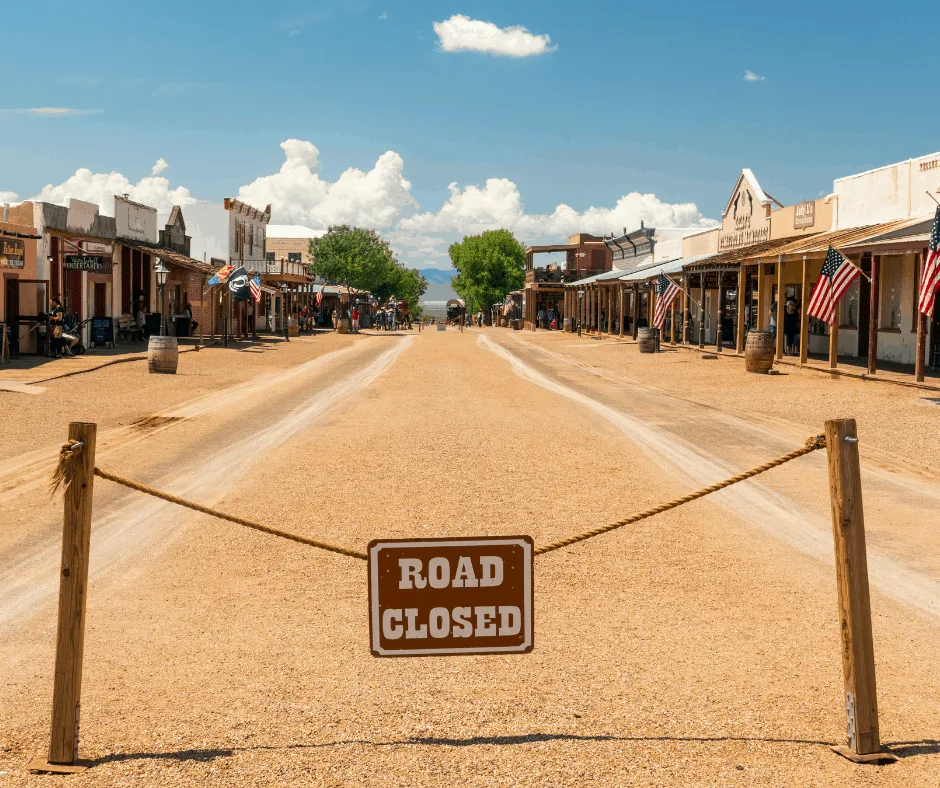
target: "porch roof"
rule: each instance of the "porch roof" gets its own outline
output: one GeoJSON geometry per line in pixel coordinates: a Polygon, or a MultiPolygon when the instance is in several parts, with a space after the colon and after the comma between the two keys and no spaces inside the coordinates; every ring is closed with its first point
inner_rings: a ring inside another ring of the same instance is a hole
{"type": "Polygon", "coordinates": [[[899,237],[911,233],[918,234],[921,225],[927,225],[928,234],[933,217],[929,217],[918,217],[837,230],[793,239],[773,250],[773,254],[764,253],[756,256],[760,259],[776,262],[781,256],[787,259],[810,257],[823,258],[827,252],[830,245],[838,249],[847,249],[860,250],[887,239],[895,243],[899,237]]]}

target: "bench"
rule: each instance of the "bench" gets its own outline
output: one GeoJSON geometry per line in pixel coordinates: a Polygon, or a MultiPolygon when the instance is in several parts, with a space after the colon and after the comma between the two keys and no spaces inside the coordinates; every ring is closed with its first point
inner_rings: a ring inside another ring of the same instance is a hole
{"type": "Polygon", "coordinates": [[[127,342],[142,341],[142,330],[136,324],[136,320],[130,315],[123,314],[118,317],[117,336],[118,340],[125,336],[127,342]]]}

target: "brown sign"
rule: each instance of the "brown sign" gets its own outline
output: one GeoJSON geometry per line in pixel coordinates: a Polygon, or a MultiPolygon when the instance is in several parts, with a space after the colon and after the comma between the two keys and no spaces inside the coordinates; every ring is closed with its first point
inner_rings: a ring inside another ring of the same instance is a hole
{"type": "Polygon", "coordinates": [[[533,647],[533,540],[528,536],[448,539],[375,540],[369,544],[370,643],[373,656],[411,656],[529,652],[533,647]]]}
{"type": "Polygon", "coordinates": [[[101,256],[89,255],[65,255],[65,269],[87,271],[93,273],[101,273],[106,274],[112,272],[112,262],[111,258],[105,258],[101,256]]]}
{"type": "Polygon", "coordinates": [[[23,240],[3,237],[0,240],[0,267],[13,268],[24,268],[25,262],[25,244],[23,240]]]}
{"type": "Polygon", "coordinates": [[[815,201],[806,201],[794,206],[794,229],[800,229],[814,226],[815,222],[815,201]]]}

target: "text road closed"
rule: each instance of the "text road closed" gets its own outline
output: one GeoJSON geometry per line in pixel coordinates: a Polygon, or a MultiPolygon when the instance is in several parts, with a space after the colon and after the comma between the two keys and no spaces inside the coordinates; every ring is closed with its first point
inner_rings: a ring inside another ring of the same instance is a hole
{"type": "Polygon", "coordinates": [[[528,652],[533,648],[532,581],[533,542],[528,536],[453,539],[377,540],[368,545],[371,649],[374,656],[404,656],[528,652]]]}

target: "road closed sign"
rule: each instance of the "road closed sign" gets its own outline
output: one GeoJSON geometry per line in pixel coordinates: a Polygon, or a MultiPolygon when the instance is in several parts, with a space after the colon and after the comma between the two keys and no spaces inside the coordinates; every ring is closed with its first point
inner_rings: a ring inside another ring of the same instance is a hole
{"type": "Polygon", "coordinates": [[[469,654],[526,653],[533,649],[533,541],[528,536],[449,539],[374,540],[368,548],[371,652],[376,656],[416,656],[469,654]]]}

